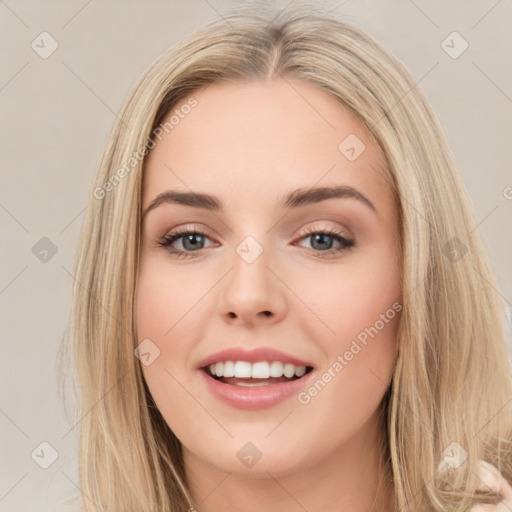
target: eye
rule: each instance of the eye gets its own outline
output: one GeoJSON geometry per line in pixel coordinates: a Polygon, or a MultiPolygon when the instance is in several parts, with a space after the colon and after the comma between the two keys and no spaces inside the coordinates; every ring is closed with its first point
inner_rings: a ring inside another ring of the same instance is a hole
{"type": "Polygon", "coordinates": [[[322,253],[322,256],[340,253],[348,250],[355,245],[354,241],[346,238],[343,233],[337,231],[332,229],[326,229],[322,230],[312,229],[302,233],[302,239],[309,238],[311,241],[311,247],[317,252],[322,253]],[[340,244],[338,247],[334,248],[332,246],[334,241],[340,244]]]}
{"type": "MultiPolygon", "coordinates": [[[[170,253],[182,258],[194,257],[193,253],[198,252],[205,248],[204,243],[205,239],[210,239],[208,235],[200,229],[183,228],[179,228],[174,231],[164,236],[158,243],[170,253]],[[182,249],[174,247],[174,243],[181,239],[182,249]]],[[[354,241],[346,238],[342,233],[332,229],[312,229],[303,232],[300,240],[310,238],[313,251],[320,253],[322,257],[340,253],[348,250],[355,245],[354,241]],[[332,248],[333,242],[339,243],[338,247],[332,248]]]]}
{"type": "Polygon", "coordinates": [[[158,243],[170,253],[183,258],[194,257],[194,255],[189,253],[199,251],[204,248],[204,239],[209,238],[207,234],[200,229],[178,228],[178,229],[164,236],[158,243]],[[180,239],[183,239],[181,243],[184,249],[177,249],[172,245],[180,239]]]}

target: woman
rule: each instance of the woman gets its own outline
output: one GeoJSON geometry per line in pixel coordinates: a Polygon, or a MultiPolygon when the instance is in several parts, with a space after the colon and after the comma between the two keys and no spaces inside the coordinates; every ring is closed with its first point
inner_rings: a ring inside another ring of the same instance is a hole
{"type": "Polygon", "coordinates": [[[110,511],[324,510],[499,511],[512,509],[511,382],[503,333],[503,311],[488,261],[475,232],[466,195],[446,139],[429,104],[402,64],[363,31],[309,8],[292,7],[272,16],[249,11],[228,15],[170,49],[149,67],[128,97],[111,134],[96,177],[79,248],[74,297],[75,360],[81,395],[79,467],[85,510],[100,508],[110,511]]]}

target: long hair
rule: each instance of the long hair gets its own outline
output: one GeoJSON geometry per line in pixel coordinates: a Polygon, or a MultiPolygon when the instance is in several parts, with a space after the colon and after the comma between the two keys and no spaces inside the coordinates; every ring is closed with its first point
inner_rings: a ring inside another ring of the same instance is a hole
{"type": "Polygon", "coordinates": [[[492,502],[493,494],[478,491],[478,460],[490,462],[512,483],[512,384],[504,335],[504,310],[486,253],[478,236],[467,195],[446,137],[423,93],[400,61],[362,30],[307,5],[270,12],[258,7],[230,12],[175,45],[149,66],[127,97],[106,143],[91,191],[77,254],[73,295],[72,354],[78,392],[79,481],[87,512],[103,509],[112,512],[182,512],[192,507],[182,462],[181,445],[157,409],[147,387],[134,348],[142,341],[136,339],[135,302],[141,226],[141,189],[146,155],[154,145],[154,135],[175,105],[214,82],[298,80],[324,89],[355,113],[369,131],[386,164],[387,178],[394,192],[399,213],[401,278],[403,307],[398,333],[398,355],[390,387],[383,403],[384,455],[394,490],[396,511],[465,511],[476,502],[492,502]],[[442,461],[455,451],[466,459],[457,468],[442,461]]]}

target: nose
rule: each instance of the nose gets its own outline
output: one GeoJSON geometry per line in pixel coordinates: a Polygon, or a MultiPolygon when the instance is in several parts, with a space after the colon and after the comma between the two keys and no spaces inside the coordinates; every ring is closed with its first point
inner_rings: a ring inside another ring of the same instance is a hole
{"type": "Polygon", "coordinates": [[[233,260],[233,267],[222,282],[222,287],[217,312],[226,322],[253,326],[259,323],[270,324],[278,322],[284,317],[286,308],[286,300],[284,292],[286,288],[276,271],[268,266],[268,262],[264,251],[254,262],[249,263],[236,254],[233,260]]]}

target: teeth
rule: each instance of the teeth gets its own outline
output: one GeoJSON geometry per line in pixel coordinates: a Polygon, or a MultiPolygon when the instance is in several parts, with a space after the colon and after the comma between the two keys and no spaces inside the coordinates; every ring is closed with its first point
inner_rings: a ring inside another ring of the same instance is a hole
{"type": "Polygon", "coordinates": [[[281,377],[283,374],[283,363],[282,363],[278,361],[275,361],[270,364],[270,376],[273,377],[281,377]]]}
{"type": "Polygon", "coordinates": [[[300,366],[302,367],[297,367],[295,371],[295,375],[298,377],[300,377],[304,375],[306,371],[306,367],[304,366],[300,366]]]}
{"type": "Polygon", "coordinates": [[[285,364],[284,367],[284,373],[285,377],[290,378],[292,378],[295,374],[295,366],[291,364],[285,364]]]}
{"type": "Polygon", "coordinates": [[[235,367],[234,362],[230,361],[224,362],[224,366],[222,371],[222,375],[225,377],[234,377],[235,375],[235,367]]]}
{"type": "Polygon", "coordinates": [[[264,379],[269,378],[270,374],[270,368],[268,363],[266,362],[257,362],[252,365],[252,369],[251,376],[253,378],[264,379]]]}
{"type": "Polygon", "coordinates": [[[288,363],[284,364],[279,361],[274,361],[270,363],[265,361],[253,363],[254,364],[244,361],[228,361],[224,362],[218,362],[209,366],[210,371],[212,375],[219,377],[253,378],[258,379],[266,379],[270,377],[283,377],[291,378],[295,376],[300,377],[306,373],[306,366],[297,366],[288,363]]]}
{"type": "MultiPolygon", "coordinates": [[[[235,362],[234,371],[234,377],[239,378],[251,378],[252,374],[251,367],[251,363],[243,361],[237,361],[235,362]]],[[[216,375],[220,376],[219,374],[216,375]]],[[[217,365],[219,364],[218,362],[217,365]]]]}
{"type": "Polygon", "coordinates": [[[240,382],[235,384],[238,386],[245,387],[259,387],[269,385],[269,382],[265,382],[261,383],[262,382],[254,383],[248,383],[240,382]]]}

